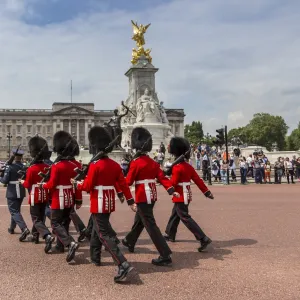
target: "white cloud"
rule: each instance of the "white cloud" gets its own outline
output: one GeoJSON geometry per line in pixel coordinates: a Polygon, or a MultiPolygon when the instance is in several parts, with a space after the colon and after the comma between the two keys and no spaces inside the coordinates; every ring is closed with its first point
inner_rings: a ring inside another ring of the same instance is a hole
{"type": "Polygon", "coordinates": [[[300,41],[298,36],[300,27],[300,5],[298,1],[288,0],[283,3],[278,0],[257,0],[249,2],[231,0],[225,1],[221,0],[203,1],[195,0],[175,1],[138,12],[120,11],[86,14],[64,23],[48,25],[43,27],[28,25],[22,21],[21,15],[38,13],[27,8],[26,1],[6,1],[6,6],[0,5],[0,56],[1,60],[0,75],[0,108],[50,108],[53,101],[69,101],[70,80],[73,80],[74,102],[90,101],[95,102],[97,109],[112,109],[128,96],[128,82],[124,74],[130,66],[131,50],[134,46],[130,22],[131,18],[143,23],[152,22],[146,36],[146,46],[152,48],[153,64],[160,69],[156,77],[156,86],[159,97],[167,107],[185,108],[187,122],[194,120],[202,120],[205,130],[212,132],[221,125],[236,126],[244,125],[254,113],[263,111],[282,115],[291,128],[296,127],[299,120],[297,109],[299,101],[300,41]],[[17,13],[12,17],[11,12],[17,13]]]}

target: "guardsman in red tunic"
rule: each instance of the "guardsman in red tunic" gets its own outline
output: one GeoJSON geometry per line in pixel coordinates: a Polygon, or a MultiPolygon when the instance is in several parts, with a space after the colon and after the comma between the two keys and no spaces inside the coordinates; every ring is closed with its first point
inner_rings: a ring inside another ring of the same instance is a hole
{"type": "MultiPolygon", "coordinates": [[[[111,226],[109,221],[111,213],[115,211],[115,201],[117,194],[116,190],[120,189],[123,193],[128,205],[130,205],[132,210],[136,212],[136,208],[134,201],[119,164],[112,160],[105,154],[101,159],[90,164],[87,175],[83,182],[77,182],[72,181],[77,188],[90,193],[90,211],[92,215],[93,227],[91,238],[91,260],[96,265],[100,265],[101,248],[103,244],[110,254],[118,266],[118,274],[114,277],[115,283],[123,280],[133,268],[129,264],[117,245],[115,238],[112,235],[111,226]]],[[[94,154],[104,150],[110,143],[112,139],[107,130],[103,127],[95,126],[89,132],[89,140],[91,152],[94,154]]]]}
{"type": "MultiPolygon", "coordinates": [[[[173,166],[171,179],[176,191],[180,194],[180,198],[174,197],[172,198],[174,205],[166,230],[165,239],[174,243],[180,219],[186,227],[190,230],[201,244],[197,251],[202,252],[212,241],[205,234],[196,222],[192,218],[189,214],[188,206],[192,200],[192,193],[190,183],[192,180],[207,198],[213,199],[213,195],[191,165],[185,161],[173,166]]],[[[174,155],[176,159],[187,152],[190,148],[189,143],[185,138],[175,137],[171,139],[169,149],[170,154],[174,155]]],[[[187,160],[190,158],[188,154],[187,160]]]]}
{"type": "Polygon", "coordinates": [[[135,245],[142,231],[145,227],[160,255],[157,259],[153,259],[152,263],[156,265],[168,265],[172,263],[171,254],[172,253],[156,223],[153,213],[153,208],[157,199],[156,180],[161,183],[170,195],[177,196],[170,180],[166,178],[158,163],[156,162],[146,154],[152,150],[152,140],[150,132],[146,129],[141,127],[138,127],[133,129],[131,136],[131,148],[142,151],[141,155],[130,163],[129,169],[126,180],[130,187],[135,181],[135,201],[137,205],[137,211],[133,225],[131,230],[122,241],[123,245],[127,247],[130,252],[134,252],[135,245]]]}
{"type": "Polygon", "coordinates": [[[27,170],[25,180],[21,180],[21,184],[28,189],[29,197],[30,213],[33,223],[32,233],[33,237],[32,241],[38,244],[40,235],[45,241],[45,253],[48,253],[51,249],[54,238],[44,223],[45,219],[45,209],[49,198],[48,196],[48,192],[42,188],[39,188],[38,183],[40,180],[39,172],[43,172],[48,165],[43,162],[44,157],[47,155],[48,150],[48,146],[44,148],[44,153],[39,153],[46,143],[47,144],[46,140],[39,136],[35,136],[29,140],[28,145],[31,157],[32,157],[36,160],[35,164],[31,165],[27,170]],[[36,157],[39,155],[41,157],[36,157]]]}
{"type": "Polygon", "coordinates": [[[63,157],[56,163],[51,166],[50,180],[42,185],[44,189],[48,189],[51,194],[51,225],[55,234],[59,241],[59,243],[54,251],[61,252],[65,248],[58,248],[61,246],[68,247],[68,253],[66,259],[69,262],[74,259],[75,253],[79,246],[75,241],[72,236],[69,235],[70,214],[75,203],[78,210],[82,204],[82,196],[80,191],[74,189],[71,183],[71,179],[76,176],[75,168],[80,166],[80,164],[72,159],[74,150],[73,143],[67,144],[73,139],[70,134],[64,131],[58,131],[53,138],[53,151],[59,155],[63,154],[63,157]]]}

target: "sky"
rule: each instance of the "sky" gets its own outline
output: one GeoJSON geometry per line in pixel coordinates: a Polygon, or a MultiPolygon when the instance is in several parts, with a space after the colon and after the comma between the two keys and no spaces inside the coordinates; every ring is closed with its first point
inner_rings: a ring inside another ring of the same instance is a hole
{"type": "Polygon", "coordinates": [[[247,124],[255,112],[264,112],[283,116],[291,130],[295,128],[300,120],[300,0],[129,0],[0,0],[0,108],[50,108],[53,102],[70,102],[70,80],[73,80],[73,102],[94,102],[96,109],[113,109],[128,97],[128,79],[124,74],[130,67],[131,51],[135,44],[131,39],[132,33],[131,19],[143,24],[152,23],[145,36],[147,48],[152,48],[153,65],[160,69],[156,74],[156,89],[160,101],[164,101],[166,108],[184,108],[186,116],[184,122],[201,121],[205,131],[215,135],[215,129],[227,124],[229,129],[247,124]]]}

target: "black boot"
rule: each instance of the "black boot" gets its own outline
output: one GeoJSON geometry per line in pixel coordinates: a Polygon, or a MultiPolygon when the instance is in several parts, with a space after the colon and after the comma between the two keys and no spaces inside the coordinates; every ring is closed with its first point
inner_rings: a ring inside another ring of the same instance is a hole
{"type": "Polygon", "coordinates": [[[55,247],[51,249],[51,254],[57,254],[64,253],[64,247],[62,246],[55,245],[55,247]]]}
{"type": "Polygon", "coordinates": [[[53,237],[49,234],[45,237],[45,242],[46,244],[44,249],[45,253],[47,253],[51,250],[52,246],[53,241],[54,243],[55,238],[53,237]]]}
{"type": "Polygon", "coordinates": [[[166,234],[167,235],[164,235],[165,240],[171,242],[175,242],[175,239],[170,237],[170,236],[166,234]]]}
{"type": "Polygon", "coordinates": [[[32,238],[31,242],[35,244],[39,244],[39,234],[38,233],[33,235],[32,234],[32,238]]]}
{"type": "Polygon", "coordinates": [[[14,234],[14,229],[10,228],[8,228],[8,233],[13,234],[14,234]]]}
{"type": "Polygon", "coordinates": [[[20,243],[21,242],[25,241],[27,237],[30,233],[29,229],[28,228],[24,228],[26,229],[23,229],[22,233],[19,239],[20,243]]]}
{"type": "Polygon", "coordinates": [[[201,252],[206,249],[208,245],[212,242],[212,240],[206,236],[205,238],[204,236],[204,238],[200,240],[201,245],[198,249],[199,252],[201,252]]]}
{"type": "Polygon", "coordinates": [[[152,264],[159,266],[166,266],[172,264],[172,260],[170,256],[166,257],[159,256],[157,259],[152,259],[152,264]]]}
{"type": "Polygon", "coordinates": [[[83,242],[85,240],[86,236],[86,229],[83,229],[80,233],[79,237],[78,238],[78,242],[83,242]]]}
{"type": "Polygon", "coordinates": [[[79,244],[73,241],[72,241],[70,245],[69,246],[68,254],[66,258],[67,263],[68,262],[70,262],[74,259],[76,250],[79,248],[79,244]]]}
{"type": "Polygon", "coordinates": [[[117,282],[119,282],[126,278],[126,277],[129,273],[130,272],[134,269],[126,260],[125,262],[118,266],[118,274],[114,277],[114,281],[117,282]]]}
{"type": "Polygon", "coordinates": [[[122,244],[126,247],[128,248],[129,252],[133,253],[134,251],[134,246],[130,245],[127,241],[126,239],[122,239],[122,244]]]}

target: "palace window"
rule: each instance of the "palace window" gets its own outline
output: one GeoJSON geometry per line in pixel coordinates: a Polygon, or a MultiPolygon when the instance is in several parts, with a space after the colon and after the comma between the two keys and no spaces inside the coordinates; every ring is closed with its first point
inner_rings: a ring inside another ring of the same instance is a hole
{"type": "Polygon", "coordinates": [[[31,125],[27,125],[27,133],[31,133],[32,129],[32,126],[31,125]]]}

